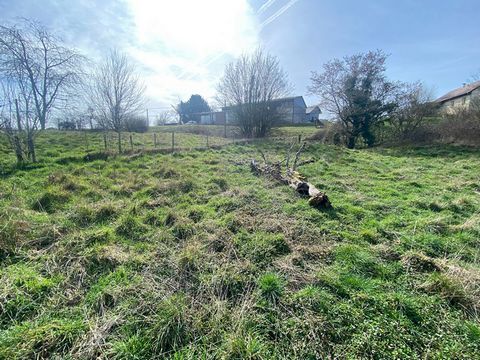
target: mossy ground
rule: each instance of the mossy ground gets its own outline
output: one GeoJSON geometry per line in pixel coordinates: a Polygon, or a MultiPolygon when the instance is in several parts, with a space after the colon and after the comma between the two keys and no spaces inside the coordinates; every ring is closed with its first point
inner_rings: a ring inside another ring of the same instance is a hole
{"type": "Polygon", "coordinates": [[[173,154],[146,154],[83,162],[78,150],[81,137],[64,140],[55,132],[48,133],[41,154],[51,148],[49,156],[41,155],[39,164],[17,168],[7,165],[0,186],[0,359],[19,359],[39,357],[144,359],[149,358],[195,359],[226,358],[290,359],[343,358],[477,358],[480,351],[480,150],[454,147],[437,147],[355,150],[309,143],[303,156],[316,160],[298,169],[319,188],[327,192],[335,208],[324,212],[312,208],[290,188],[250,174],[248,159],[259,158],[259,147],[272,159],[284,157],[285,143],[269,141],[252,145],[230,145],[217,150],[189,151],[173,154]]]}

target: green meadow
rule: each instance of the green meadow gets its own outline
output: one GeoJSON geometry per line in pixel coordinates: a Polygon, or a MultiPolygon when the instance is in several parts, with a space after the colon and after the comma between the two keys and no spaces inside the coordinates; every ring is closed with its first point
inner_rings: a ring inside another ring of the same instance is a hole
{"type": "MultiPolygon", "coordinates": [[[[313,161],[297,169],[313,184],[328,194],[334,209],[317,211],[289,187],[251,173],[249,163],[251,159],[261,160],[260,149],[270,161],[282,160],[289,145],[278,137],[248,144],[221,138],[222,127],[217,127],[218,134],[209,136],[211,148],[204,149],[207,135],[177,131],[179,152],[146,151],[154,148],[152,133],[134,134],[134,151],[125,136],[126,154],[103,157],[85,157],[88,151],[104,151],[103,134],[72,132],[45,131],[38,139],[38,163],[17,167],[4,139],[0,143],[0,359],[56,358],[75,359],[270,359],[373,358],[472,359],[480,357],[480,149],[448,146],[361,149],[355,150],[309,141],[301,159],[313,161]]],[[[308,136],[315,128],[276,129],[275,136],[308,136]]],[[[163,148],[169,149],[170,134],[164,130],[159,137],[163,148]]],[[[113,136],[108,144],[115,149],[113,136]]]]}

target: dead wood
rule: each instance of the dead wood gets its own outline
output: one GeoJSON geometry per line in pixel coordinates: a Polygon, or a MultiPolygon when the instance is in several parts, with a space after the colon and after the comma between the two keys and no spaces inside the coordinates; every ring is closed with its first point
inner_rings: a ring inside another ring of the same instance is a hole
{"type": "Polygon", "coordinates": [[[332,206],[327,195],[319,190],[312,184],[306,181],[305,177],[300,174],[296,169],[300,155],[305,147],[305,142],[296,152],[292,168],[289,168],[290,157],[290,153],[294,146],[290,147],[285,160],[270,164],[267,163],[265,155],[261,153],[264,162],[263,166],[253,159],[250,164],[251,171],[258,176],[266,176],[291,187],[301,195],[309,198],[308,203],[315,208],[331,208],[332,206]],[[285,172],[282,172],[282,165],[285,161],[286,167],[285,172]]]}

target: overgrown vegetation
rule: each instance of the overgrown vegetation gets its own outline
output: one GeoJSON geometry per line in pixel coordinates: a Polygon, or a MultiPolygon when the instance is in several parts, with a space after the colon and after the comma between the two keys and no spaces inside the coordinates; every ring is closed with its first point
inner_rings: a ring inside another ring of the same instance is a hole
{"type": "Polygon", "coordinates": [[[0,358],[162,358],[180,359],[247,358],[255,359],[296,358],[477,358],[480,351],[480,330],[478,314],[480,307],[480,243],[480,151],[461,147],[432,147],[356,150],[321,144],[307,144],[304,156],[315,161],[301,166],[301,172],[320,189],[327,191],[335,208],[325,211],[315,210],[289,188],[251,174],[248,163],[261,149],[271,161],[284,157],[284,142],[268,140],[252,145],[231,145],[217,150],[191,151],[172,154],[147,153],[137,156],[120,156],[83,161],[81,133],[46,132],[44,141],[39,138],[40,164],[13,168],[3,174],[0,184],[0,358]]]}

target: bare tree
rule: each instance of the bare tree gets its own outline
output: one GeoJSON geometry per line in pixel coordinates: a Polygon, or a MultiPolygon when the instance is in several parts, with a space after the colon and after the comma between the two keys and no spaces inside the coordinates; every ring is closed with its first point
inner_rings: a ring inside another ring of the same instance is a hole
{"type": "Polygon", "coordinates": [[[385,75],[387,55],[378,50],[362,54],[348,56],[343,59],[336,59],[324,64],[322,73],[312,72],[311,79],[312,83],[309,89],[310,93],[320,96],[322,106],[339,120],[343,126],[349,149],[354,147],[358,138],[362,137],[369,147],[375,143],[375,126],[384,121],[395,108],[394,97],[398,84],[388,81],[385,75]]]}
{"type": "Polygon", "coordinates": [[[7,138],[16,155],[18,165],[24,161],[24,152],[22,144],[20,139],[19,134],[16,130],[14,122],[14,111],[11,100],[14,96],[11,95],[12,90],[8,83],[3,79],[2,80],[0,86],[0,133],[4,134],[7,138]]]}
{"type": "Polygon", "coordinates": [[[155,119],[156,125],[160,126],[169,123],[176,121],[176,112],[173,110],[166,110],[156,115],[155,119]]]}
{"type": "Polygon", "coordinates": [[[135,115],[144,104],[144,96],[145,88],[138,76],[135,68],[126,55],[116,50],[112,50],[101,65],[97,69],[93,77],[93,83],[91,89],[91,103],[94,110],[97,114],[98,121],[101,127],[106,130],[112,130],[116,132],[118,136],[118,151],[122,153],[121,134],[125,127],[127,119],[135,115]]]}
{"type": "Polygon", "coordinates": [[[401,136],[403,137],[414,131],[423,124],[424,124],[427,118],[434,115],[439,105],[433,101],[433,95],[431,90],[426,89],[424,85],[420,82],[416,82],[414,83],[406,83],[398,87],[395,98],[396,107],[391,117],[389,123],[395,128],[395,136],[401,136]]]}
{"type": "Polygon", "coordinates": [[[288,95],[291,89],[286,73],[281,68],[278,59],[259,48],[251,54],[244,54],[237,60],[227,65],[224,74],[217,88],[217,100],[219,104],[229,107],[230,112],[233,116],[233,120],[239,125],[243,135],[250,137],[262,137],[266,135],[274,124],[281,116],[272,102],[272,100],[288,95]]]}
{"type": "Polygon", "coordinates": [[[27,158],[36,163],[35,143],[34,139],[39,130],[39,120],[37,115],[33,108],[33,99],[32,92],[28,85],[28,81],[23,78],[17,78],[15,83],[8,78],[2,76],[0,79],[0,97],[2,104],[0,111],[0,132],[6,135],[11,146],[15,153],[17,159],[17,163],[23,163],[27,158]]]}
{"type": "Polygon", "coordinates": [[[50,113],[60,99],[65,96],[67,92],[80,82],[80,71],[84,57],[75,51],[62,45],[62,41],[38,23],[26,20],[20,24],[12,26],[0,25],[0,69],[9,76],[11,81],[22,81],[26,91],[32,96],[32,105],[31,110],[35,111],[41,130],[45,129],[50,113]]]}

